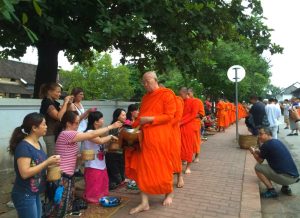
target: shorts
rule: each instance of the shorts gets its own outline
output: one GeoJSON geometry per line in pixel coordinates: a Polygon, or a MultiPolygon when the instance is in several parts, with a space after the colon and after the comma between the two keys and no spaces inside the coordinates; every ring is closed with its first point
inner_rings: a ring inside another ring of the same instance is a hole
{"type": "Polygon", "coordinates": [[[261,173],[270,180],[278,184],[286,186],[296,183],[298,180],[298,176],[297,178],[289,175],[287,174],[281,174],[277,173],[267,164],[256,164],[255,169],[257,171],[261,173]]]}
{"type": "Polygon", "coordinates": [[[288,114],[287,116],[284,116],[284,121],[287,125],[288,124],[290,123],[288,114]]]}

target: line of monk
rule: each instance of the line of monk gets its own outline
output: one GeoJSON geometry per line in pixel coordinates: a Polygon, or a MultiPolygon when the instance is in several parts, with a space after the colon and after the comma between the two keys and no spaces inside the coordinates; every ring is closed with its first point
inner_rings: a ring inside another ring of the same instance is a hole
{"type": "MultiPolygon", "coordinates": [[[[146,92],[141,101],[139,116],[132,125],[133,128],[140,128],[140,133],[139,140],[140,145],[139,150],[135,152],[127,153],[125,157],[125,161],[130,168],[127,177],[136,181],[138,187],[141,193],[141,200],[140,204],[130,210],[130,215],[151,209],[150,208],[149,201],[149,195],[164,195],[163,205],[168,206],[172,204],[173,196],[173,176],[177,174],[177,188],[183,188],[184,182],[182,172],[182,164],[186,161],[186,166],[184,170],[184,174],[191,174],[191,164],[195,155],[194,162],[198,162],[199,158],[201,139],[200,133],[201,125],[201,119],[205,114],[203,102],[199,99],[194,97],[192,89],[181,88],[179,92],[180,97],[175,95],[173,91],[158,84],[158,80],[155,71],[150,71],[143,74],[143,84],[146,92]]],[[[219,101],[216,107],[218,111],[218,121],[223,121],[217,124],[225,130],[226,126],[234,120],[232,115],[228,118],[226,118],[228,111],[235,115],[234,109],[234,105],[219,101]]]]}

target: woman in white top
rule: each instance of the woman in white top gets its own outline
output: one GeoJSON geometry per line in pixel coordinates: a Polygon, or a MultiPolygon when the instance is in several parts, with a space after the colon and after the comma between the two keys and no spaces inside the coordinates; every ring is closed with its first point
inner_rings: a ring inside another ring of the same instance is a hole
{"type": "Polygon", "coordinates": [[[87,124],[87,118],[90,112],[94,111],[97,109],[95,108],[91,108],[86,111],[81,103],[84,97],[84,93],[82,88],[78,87],[72,89],[71,94],[74,98],[73,102],[70,106],[68,110],[73,111],[77,111],[78,114],[80,118],[80,121],[78,129],[79,132],[83,132],[86,130],[87,124]]]}
{"type": "MultiPolygon", "coordinates": [[[[105,160],[104,149],[104,144],[111,141],[111,139],[115,140],[119,139],[117,137],[110,135],[109,136],[99,137],[84,141],[83,149],[88,150],[94,150],[95,154],[95,159],[90,161],[86,161],[85,164],[84,176],[85,182],[85,190],[83,194],[83,198],[90,203],[98,203],[100,198],[109,194],[109,182],[108,177],[105,160]]],[[[98,129],[102,127],[104,122],[103,115],[100,111],[96,111],[90,113],[88,117],[87,132],[98,129]]]]}

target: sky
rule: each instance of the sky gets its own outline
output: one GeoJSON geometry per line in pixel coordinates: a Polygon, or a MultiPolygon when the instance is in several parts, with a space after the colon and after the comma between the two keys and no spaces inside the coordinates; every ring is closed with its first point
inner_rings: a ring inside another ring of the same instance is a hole
{"type": "MultiPolygon", "coordinates": [[[[271,69],[270,70],[272,74],[271,81],[273,85],[281,88],[285,88],[291,85],[295,82],[300,82],[300,75],[298,78],[293,75],[299,75],[299,68],[298,64],[299,60],[300,42],[300,34],[298,21],[300,20],[300,15],[299,11],[300,5],[300,0],[287,0],[283,1],[273,0],[261,0],[264,12],[265,22],[269,28],[274,29],[271,33],[272,42],[278,44],[284,48],[283,54],[270,55],[269,53],[264,53],[264,57],[268,60],[270,60],[271,69]]],[[[32,48],[28,48],[26,54],[21,59],[21,61],[26,63],[37,64],[37,54],[36,50],[32,48]]],[[[64,57],[63,52],[59,52],[58,64],[62,69],[71,70],[73,67],[68,61],[66,57],[64,57]]],[[[114,65],[119,63],[120,55],[118,51],[115,51],[112,55],[112,59],[114,65]]]]}

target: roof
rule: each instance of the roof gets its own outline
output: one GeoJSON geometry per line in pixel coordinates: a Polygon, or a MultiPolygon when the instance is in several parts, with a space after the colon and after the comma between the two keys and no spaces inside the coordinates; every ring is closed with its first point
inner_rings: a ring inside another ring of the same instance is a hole
{"type": "Polygon", "coordinates": [[[300,83],[298,82],[296,82],[291,85],[283,89],[281,93],[279,94],[290,94],[295,90],[299,88],[300,88],[300,83]]]}
{"type": "Polygon", "coordinates": [[[1,84],[0,87],[0,92],[8,93],[19,94],[29,94],[29,95],[33,94],[33,90],[29,90],[25,88],[26,87],[20,85],[6,84],[1,84]]]}
{"type": "Polygon", "coordinates": [[[0,77],[4,78],[8,78],[20,80],[21,78],[25,80],[28,84],[34,84],[35,80],[36,69],[37,67],[36,65],[24,63],[16,61],[0,59],[0,77]]]}

